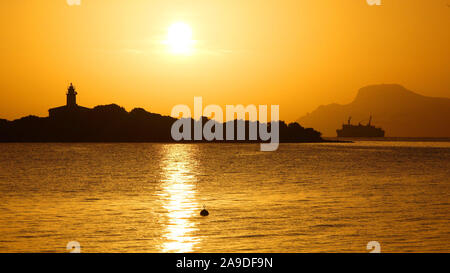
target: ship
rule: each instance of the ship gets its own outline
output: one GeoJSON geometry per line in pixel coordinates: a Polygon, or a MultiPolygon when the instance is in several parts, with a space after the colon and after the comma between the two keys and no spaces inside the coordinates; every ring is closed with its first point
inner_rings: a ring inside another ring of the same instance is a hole
{"type": "Polygon", "coordinates": [[[369,121],[365,126],[360,123],[356,125],[351,124],[351,117],[349,117],[347,124],[342,124],[342,129],[338,129],[336,130],[338,138],[339,137],[384,137],[385,133],[385,132],[382,128],[378,128],[374,126],[371,124],[372,120],[372,116],[370,116],[369,121]]]}

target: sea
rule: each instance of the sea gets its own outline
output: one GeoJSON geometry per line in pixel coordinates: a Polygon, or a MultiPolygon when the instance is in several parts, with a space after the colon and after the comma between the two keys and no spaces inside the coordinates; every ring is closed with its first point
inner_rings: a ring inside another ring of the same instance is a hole
{"type": "Polygon", "coordinates": [[[374,243],[380,252],[450,252],[450,140],[417,139],[357,140],[350,143],[313,143],[281,144],[275,152],[261,152],[258,144],[203,143],[195,144],[149,143],[0,143],[0,252],[69,252],[75,250],[82,252],[268,252],[296,253],[311,252],[370,252],[374,243]],[[209,216],[199,216],[203,208],[209,211],[209,216]]]}

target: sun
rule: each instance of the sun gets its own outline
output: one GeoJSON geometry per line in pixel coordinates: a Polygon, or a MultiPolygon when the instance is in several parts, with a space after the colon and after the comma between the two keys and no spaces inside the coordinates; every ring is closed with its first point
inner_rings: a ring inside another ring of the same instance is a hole
{"type": "Polygon", "coordinates": [[[171,25],[168,29],[167,35],[167,39],[165,42],[168,46],[171,53],[176,54],[187,55],[192,53],[195,42],[192,38],[192,28],[188,24],[181,22],[176,22],[171,25]]]}

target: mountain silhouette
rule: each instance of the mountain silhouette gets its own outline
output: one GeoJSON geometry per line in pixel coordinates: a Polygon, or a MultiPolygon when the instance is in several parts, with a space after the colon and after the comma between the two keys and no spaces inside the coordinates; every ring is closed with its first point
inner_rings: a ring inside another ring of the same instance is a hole
{"type": "Polygon", "coordinates": [[[371,114],[373,118],[372,124],[382,127],[386,132],[386,136],[393,137],[450,137],[450,98],[441,98],[427,97],[413,92],[404,88],[403,86],[395,84],[383,84],[381,85],[372,85],[360,89],[354,101],[349,104],[344,105],[336,104],[321,106],[312,112],[300,118],[298,122],[304,125],[313,127],[320,131],[326,136],[336,136],[336,130],[351,117],[354,123],[367,123],[371,114]]]}

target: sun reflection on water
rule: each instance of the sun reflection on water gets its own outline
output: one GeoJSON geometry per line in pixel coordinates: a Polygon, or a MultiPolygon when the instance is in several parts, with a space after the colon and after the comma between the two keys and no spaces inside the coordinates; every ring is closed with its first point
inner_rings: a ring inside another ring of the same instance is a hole
{"type": "Polygon", "coordinates": [[[163,252],[191,252],[195,250],[195,246],[198,244],[200,239],[193,234],[198,230],[194,219],[198,216],[199,205],[196,195],[196,177],[193,170],[197,161],[192,157],[195,153],[195,147],[190,145],[176,145],[170,144],[163,147],[164,159],[161,166],[162,172],[162,189],[159,195],[161,198],[162,206],[167,212],[163,236],[163,242],[161,246],[163,252]]]}

